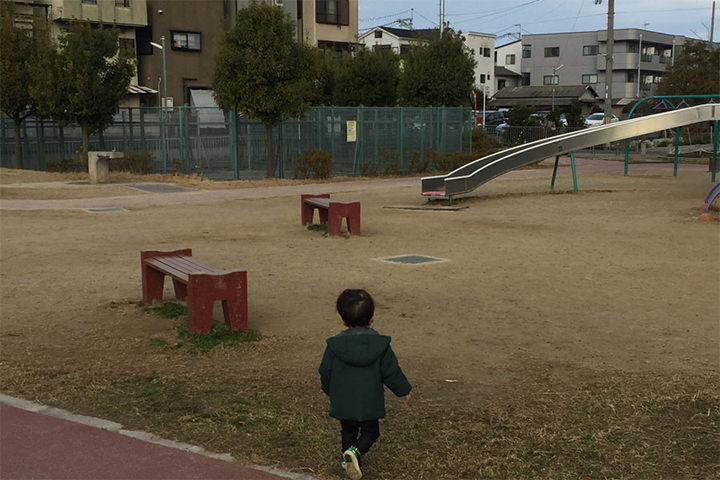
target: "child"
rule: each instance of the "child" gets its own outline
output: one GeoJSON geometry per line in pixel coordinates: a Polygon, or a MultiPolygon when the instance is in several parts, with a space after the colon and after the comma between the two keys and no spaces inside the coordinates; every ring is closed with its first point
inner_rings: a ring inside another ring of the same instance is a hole
{"type": "Polygon", "coordinates": [[[337,310],[347,328],[337,335],[326,340],[327,345],[319,369],[322,389],[330,398],[330,415],[341,422],[342,464],[351,480],[359,480],[362,476],[362,458],[379,437],[379,419],[385,417],[384,390],[383,385],[387,386],[396,396],[401,397],[409,404],[413,396],[412,388],[402,371],[390,344],[390,337],[381,335],[369,326],[374,322],[374,301],[367,291],[347,289],[340,294],[336,303],[337,310]]]}

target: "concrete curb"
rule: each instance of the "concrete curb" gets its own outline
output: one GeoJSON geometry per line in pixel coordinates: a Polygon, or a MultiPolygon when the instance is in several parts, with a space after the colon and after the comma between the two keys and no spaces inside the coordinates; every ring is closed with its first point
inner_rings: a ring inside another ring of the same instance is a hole
{"type": "MultiPolygon", "coordinates": [[[[181,450],[230,463],[237,463],[233,456],[227,453],[216,453],[207,451],[202,447],[195,445],[164,439],[148,432],[143,431],[127,430],[119,423],[89,416],[74,414],[68,411],[0,393],[0,403],[13,407],[31,412],[54,417],[80,424],[100,429],[116,432],[122,435],[167,447],[181,450]]],[[[255,465],[251,465],[247,467],[294,480],[317,480],[309,475],[284,471],[270,467],[255,465]]]]}

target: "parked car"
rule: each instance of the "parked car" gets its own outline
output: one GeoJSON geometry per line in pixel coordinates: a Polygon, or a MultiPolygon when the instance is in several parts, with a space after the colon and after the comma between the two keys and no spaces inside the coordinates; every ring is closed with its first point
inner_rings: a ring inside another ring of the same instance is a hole
{"type": "MultiPolygon", "coordinates": [[[[603,125],[604,121],[604,113],[594,113],[585,118],[585,127],[593,127],[603,125]]],[[[611,123],[619,121],[619,118],[613,114],[612,114],[610,118],[611,123]]]]}
{"type": "MultiPolygon", "coordinates": [[[[490,127],[499,125],[505,121],[505,111],[496,111],[484,111],[485,121],[485,127],[490,127]]],[[[483,111],[477,111],[475,118],[475,125],[477,129],[483,127],[483,111]]]]}

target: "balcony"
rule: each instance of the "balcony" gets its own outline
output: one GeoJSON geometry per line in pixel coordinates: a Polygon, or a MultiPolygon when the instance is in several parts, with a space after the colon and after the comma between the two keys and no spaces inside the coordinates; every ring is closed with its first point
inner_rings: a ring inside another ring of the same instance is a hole
{"type": "Polygon", "coordinates": [[[109,25],[136,27],[147,26],[147,0],[52,0],[52,17],[54,21],[64,22],[72,20],[87,20],[94,23],[102,23],[109,25]]]}

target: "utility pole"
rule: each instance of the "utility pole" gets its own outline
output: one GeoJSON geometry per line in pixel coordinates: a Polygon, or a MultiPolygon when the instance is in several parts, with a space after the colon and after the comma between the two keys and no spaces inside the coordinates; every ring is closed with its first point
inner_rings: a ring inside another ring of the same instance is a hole
{"type": "Polygon", "coordinates": [[[614,0],[608,0],[608,15],[607,38],[606,74],[605,85],[604,118],[604,123],[606,124],[610,122],[611,115],[612,99],[613,64],[614,44],[614,0]]]}
{"type": "Polygon", "coordinates": [[[714,35],[715,13],[715,6],[716,2],[714,0],[712,3],[712,11],[711,22],[710,35],[709,42],[710,40],[711,49],[714,49],[714,35]]]}
{"type": "Polygon", "coordinates": [[[442,34],[443,34],[445,20],[444,19],[444,0],[440,0],[440,13],[439,17],[440,25],[439,30],[440,34],[440,38],[442,38],[442,34]]]}

